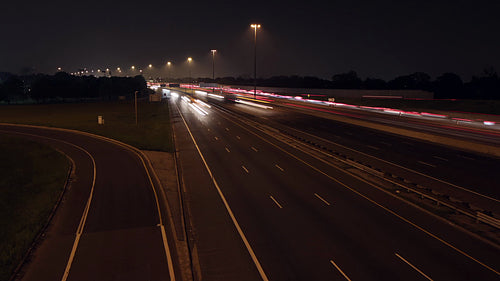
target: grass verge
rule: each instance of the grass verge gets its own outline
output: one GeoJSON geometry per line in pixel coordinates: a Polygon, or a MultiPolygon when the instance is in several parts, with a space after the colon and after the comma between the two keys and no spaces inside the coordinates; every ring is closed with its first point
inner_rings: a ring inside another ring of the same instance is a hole
{"type": "Polygon", "coordinates": [[[46,222],[64,187],[70,165],[68,160],[65,156],[45,145],[22,139],[0,135],[0,250],[0,280],[8,280],[18,264],[23,257],[35,238],[46,222]]]}
{"type": "Polygon", "coordinates": [[[0,106],[0,122],[49,126],[63,128],[74,129],[96,134],[115,139],[134,146],[140,149],[173,152],[168,103],[160,103],[138,102],[138,125],[135,124],[134,104],[130,101],[122,102],[111,102],[64,104],[26,105],[11,105],[0,106]],[[104,119],[104,125],[97,125],[97,118],[100,114],[104,119]]]}

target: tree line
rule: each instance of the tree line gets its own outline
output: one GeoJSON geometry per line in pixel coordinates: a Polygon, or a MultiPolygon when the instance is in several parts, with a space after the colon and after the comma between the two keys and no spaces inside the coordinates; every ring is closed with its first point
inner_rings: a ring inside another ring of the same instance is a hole
{"type": "MultiPolygon", "coordinates": [[[[492,68],[487,68],[478,76],[473,76],[470,81],[464,82],[459,75],[452,73],[445,73],[432,80],[429,74],[420,72],[399,76],[391,80],[386,81],[382,79],[372,78],[361,79],[355,71],[336,74],[329,80],[311,76],[275,76],[268,78],[258,78],[256,83],[260,86],[271,87],[307,88],[343,89],[392,90],[423,90],[433,92],[436,99],[500,99],[500,79],[496,71],[492,68]]],[[[59,72],[54,75],[39,74],[18,76],[8,73],[0,73],[0,102],[6,103],[30,100],[38,103],[64,101],[97,99],[104,100],[112,100],[122,96],[131,97],[135,91],[148,92],[146,82],[143,76],[127,77],[110,77],[76,76],[70,75],[64,72],[59,72]]],[[[212,82],[229,85],[254,85],[253,77],[224,77],[213,80],[209,78],[197,78],[199,82],[212,82]]],[[[177,82],[190,82],[182,79],[177,79],[177,82]]]]}
{"type": "Polygon", "coordinates": [[[133,96],[135,91],[143,92],[147,92],[147,85],[145,80],[142,76],[128,77],[105,77],[83,76],[74,76],[64,72],[59,72],[54,75],[39,74],[19,76],[8,73],[0,73],[0,102],[9,103],[23,101],[30,101],[38,103],[69,101],[94,100],[114,100],[121,96],[129,97],[133,96]]]}

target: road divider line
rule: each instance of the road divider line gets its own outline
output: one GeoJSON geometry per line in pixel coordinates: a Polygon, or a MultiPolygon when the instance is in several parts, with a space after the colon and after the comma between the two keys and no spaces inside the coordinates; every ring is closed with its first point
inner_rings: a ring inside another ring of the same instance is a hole
{"type": "Polygon", "coordinates": [[[436,165],[435,165],[421,161],[417,161],[418,163],[429,166],[435,168],[436,168],[436,165]]]}
{"type": "Polygon", "coordinates": [[[256,148],[252,146],[251,149],[255,151],[256,152],[258,152],[258,148],[257,150],[256,148]]]}
{"type": "Polygon", "coordinates": [[[400,254],[395,253],[396,256],[407,264],[423,276],[427,279],[431,281],[433,281],[433,279],[432,279],[420,270],[415,266],[399,255],[400,254]]]}
{"type": "Polygon", "coordinates": [[[315,196],[322,201],[327,205],[330,206],[331,204],[319,195],[316,193],[314,193],[315,196]]]}
{"type": "Polygon", "coordinates": [[[241,166],[246,173],[249,173],[249,171],[246,167],[242,165],[243,166],[241,166]]]}
{"type": "Polygon", "coordinates": [[[470,160],[477,160],[475,159],[474,158],[462,155],[459,155],[459,157],[470,160]]]}
{"type": "Polygon", "coordinates": [[[340,268],[333,260],[330,260],[330,262],[343,276],[346,280],[351,281],[351,280],[340,268]]]}
{"type": "Polygon", "coordinates": [[[279,203],[273,196],[269,196],[276,205],[281,209],[283,208],[281,204],[279,204],[279,203]]]}
{"type": "Polygon", "coordinates": [[[231,219],[251,257],[263,281],[269,281],[269,280],[262,267],[258,259],[249,242],[236,219],[236,218],[226,199],[205,159],[202,153],[184,118],[180,110],[177,105],[176,105],[185,126],[199,154],[201,159],[204,164],[207,171],[208,172],[217,191],[222,200],[231,219]]]}
{"type": "Polygon", "coordinates": [[[450,161],[448,159],[437,156],[432,156],[433,158],[438,159],[444,161],[450,161]]]}
{"type": "Polygon", "coordinates": [[[284,172],[284,169],[280,167],[280,166],[276,164],[275,167],[277,168],[282,172],[284,172]]]}

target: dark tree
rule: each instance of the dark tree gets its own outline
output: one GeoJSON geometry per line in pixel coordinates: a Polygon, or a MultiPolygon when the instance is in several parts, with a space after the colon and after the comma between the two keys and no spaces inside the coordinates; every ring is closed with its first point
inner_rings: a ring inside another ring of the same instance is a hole
{"type": "Polygon", "coordinates": [[[16,100],[24,99],[25,97],[25,89],[23,81],[17,76],[13,75],[11,76],[10,76],[3,82],[2,87],[2,91],[1,98],[2,100],[10,103],[11,101],[16,100]]]}
{"type": "Polygon", "coordinates": [[[361,88],[362,82],[362,80],[360,79],[355,71],[348,71],[350,72],[337,74],[332,77],[332,84],[334,88],[343,89],[357,89],[361,88]]]}
{"type": "Polygon", "coordinates": [[[436,79],[433,83],[433,89],[435,94],[435,98],[463,98],[465,93],[464,91],[464,87],[462,79],[457,74],[451,73],[445,73],[440,76],[436,78],[436,79]]]}
{"type": "Polygon", "coordinates": [[[466,89],[467,93],[470,98],[479,99],[500,99],[500,79],[496,71],[491,67],[484,69],[481,77],[473,77],[471,81],[466,84],[466,89]]]}
{"type": "Polygon", "coordinates": [[[431,79],[429,75],[425,73],[421,72],[417,72],[412,74],[396,77],[395,79],[388,82],[389,89],[402,89],[423,90],[431,90],[431,79]]]}

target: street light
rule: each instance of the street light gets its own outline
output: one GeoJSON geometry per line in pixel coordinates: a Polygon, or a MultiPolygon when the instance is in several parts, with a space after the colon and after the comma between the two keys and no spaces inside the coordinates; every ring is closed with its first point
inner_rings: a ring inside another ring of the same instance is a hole
{"type": "Polygon", "coordinates": [[[212,66],[213,82],[215,79],[215,73],[214,75],[215,71],[215,53],[218,51],[214,49],[211,50],[212,55],[212,59],[213,65],[212,64],[213,68],[212,66]]]}
{"type": "Polygon", "coordinates": [[[152,68],[154,66],[151,64],[148,65],[149,72],[150,78],[149,76],[150,80],[153,80],[152,72],[152,68]]]}
{"type": "Polygon", "coordinates": [[[167,63],[167,75],[170,76],[166,78],[170,79],[172,78],[168,78],[171,76],[170,69],[171,71],[171,64],[172,64],[169,60],[167,63]]]}
{"type": "Polygon", "coordinates": [[[191,66],[192,58],[190,57],[189,56],[187,60],[188,62],[188,67],[189,73],[189,77],[188,77],[191,82],[191,66]]]}
{"type": "Polygon", "coordinates": [[[261,27],[261,25],[259,24],[251,24],[251,28],[255,29],[254,30],[254,97],[256,100],[256,88],[257,82],[256,73],[257,61],[256,57],[257,49],[257,29],[261,27]]]}

